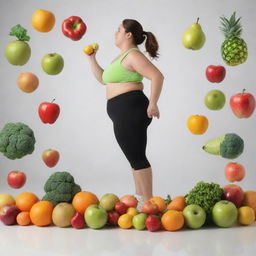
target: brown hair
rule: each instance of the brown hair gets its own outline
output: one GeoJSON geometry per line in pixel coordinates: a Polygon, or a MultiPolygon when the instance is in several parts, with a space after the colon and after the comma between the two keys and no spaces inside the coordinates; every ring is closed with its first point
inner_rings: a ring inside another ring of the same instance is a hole
{"type": "Polygon", "coordinates": [[[156,38],[153,33],[149,32],[143,31],[142,25],[137,21],[132,19],[124,19],[122,23],[125,29],[126,33],[131,32],[133,36],[133,40],[136,45],[142,44],[146,38],[145,46],[146,50],[152,58],[158,58],[159,55],[157,51],[158,51],[159,46],[156,38]]]}

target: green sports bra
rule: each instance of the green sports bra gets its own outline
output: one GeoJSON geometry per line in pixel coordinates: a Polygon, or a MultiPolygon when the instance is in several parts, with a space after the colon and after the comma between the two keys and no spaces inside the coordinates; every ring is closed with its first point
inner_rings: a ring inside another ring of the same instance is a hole
{"type": "Polygon", "coordinates": [[[122,60],[126,57],[129,52],[135,49],[136,50],[140,50],[137,48],[131,48],[123,54],[116,60],[113,62],[104,70],[102,74],[102,78],[103,82],[108,83],[113,83],[132,82],[141,82],[143,78],[144,77],[140,74],[136,72],[131,71],[125,68],[121,65],[122,60]]]}

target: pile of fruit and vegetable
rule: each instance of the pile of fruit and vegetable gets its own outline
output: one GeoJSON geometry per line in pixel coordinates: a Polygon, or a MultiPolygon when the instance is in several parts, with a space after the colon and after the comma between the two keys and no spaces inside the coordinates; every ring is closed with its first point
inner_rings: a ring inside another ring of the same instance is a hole
{"type": "MultiPolygon", "coordinates": [[[[201,181],[196,184],[184,195],[167,196],[167,199],[160,196],[154,196],[147,201],[139,209],[137,197],[129,194],[120,197],[112,193],[107,193],[99,197],[91,191],[84,191],[75,181],[74,177],[67,171],[52,173],[45,182],[44,187],[45,195],[40,198],[32,192],[21,192],[15,198],[10,194],[0,194],[0,219],[4,225],[35,225],[41,227],[53,225],[60,227],[86,228],[99,229],[110,226],[115,226],[124,229],[134,228],[140,230],[156,231],[160,230],[175,231],[185,228],[198,229],[204,226],[213,225],[225,228],[235,225],[250,225],[255,222],[256,208],[256,191],[252,190],[244,191],[239,185],[232,183],[241,181],[245,176],[245,169],[243,165],[237,162],[228,162],[224,169],[225,178],[231,183],[223,187],[216,183],[201,181]]],[[[36,141],[32,128],[22,122],[6,123],[0,132],[0,152],[11,161],[33,153],[36,141]]],[[[228,66],[236,66],[243,63],[247,60],[248,52],[246,43],[241,37],[242,27],[234,12],[230,19],[221,16],[222,30],[226,39],[221,46],[221,54],[223,59],[228,66]]],[[[228,159],[238,158],[244,152],[244,140],[237,134],[231,131],[217,138],[209,140],[201,147],[205,152],[228,159]]],[[[18,40],[8,43],[5,49],[5,56],[9,64],[23,66],[29,61],[31,54],[31,49],[28,43],[30,39],[25,28],[19,24],[11,28],[10,36],[16,36],[18,40]]],[[[253,114],[255,107],[255,98],[251,93],[245,93],[245,89],[240,93],[234,94],[230,99],[230,106],[233,113],[237,118],[249,118],[253,114]]],[[[182,42],[185,47],[191,50],[200,50],[204,45],[206,38],[198,19],[183,33],[182,42]]],[[[72,16],[62,21],[62,31],[64,36],[74,41],[80,40],[85,34],[87,27],[83,20],[77,16],[72,16]]],[[[39,9],[32,16],[32,26],[39,32],[47,33],[55,26],[55,16],[51,11],[39,9]]],[[[57,76],[64,68],[64,59],[58,53],[48,53],[41,58],[41,66],[45,75],[57,76]]],[[[60,113],[60,105],[52,102],[43,101],[38,107],[38,115],[44,124],[54,124],[60,113]]],[[[17,82],[19,89],[26,93],[33,93],[39,87],[39,78],[31,72],[24,72],[18,75],[17,82]]],[[[205,95],[204,103],[207,108],[214,111],[222,109],[226,102],[226,98],[223,92],[219,90],[211,90],[205,95]]],[[[192,134],[201,135],[207,131],[208,125],[207,117],[200,115],[191,115],[187,121],[187,127],[192,134]]],[[[226,70],[223,66],[209,65],[206,69],[205,74],[208,81],[212,83],[221,83],[225,77],[226,70]]],[[[26,183],[26,174],[20,171],[10,171],[7,180],[9,186],[15,189],[19,189],[26,183]]],[[[60,154],[56,149],[45,149],[42,153],[42,159],[47,167],[52,168],[59,162],[60,154]]],[[[88,55],[94,54],[99,49],[99,45],[95,43],[84,47],[83,52],[88,55]]]]}
{"type": "Polygon", "coordinates": [[[172,199],[169,194],[166,199],[159,196],[154,196],[147,201],[145,201],[140,209],[138,207],[138,199],[133,195],[124,195],[120,197],[112,193],[107,193],[99,197],[91,191],[82,191],[81,187],[75,183],[74,177],[68,172],[55,172],[49,177],[44,186],[45,195],[41,198],[31,192],[22,192],[15,198],[9,194],[0,194],[0,220],[7,225],[12,225],[16,224],[24,226],[29,225],[35,225],[41,227],[52,225],[59,227],[72,227],[78,229],[86,228],[101,229],[105,227],[114,226],[124,229],[134,228],[139,230],[160,231],[158,230],[176,231],[184,228],[197,229],[209,225],[215,225],[219,227],[231,227],[236,224],[245,225],[250,225],[255,222],[256,204],[256,191],[243,191],[241,187],[235,184],[229,184],[222,188],[219,184],[211,183],[200,181],[185,196],[176,196],[172,199]]]}

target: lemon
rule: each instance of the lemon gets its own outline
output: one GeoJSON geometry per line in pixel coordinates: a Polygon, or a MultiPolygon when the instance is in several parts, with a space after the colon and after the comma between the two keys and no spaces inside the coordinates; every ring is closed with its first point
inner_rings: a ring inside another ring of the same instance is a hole
{"type": "Polygon", "coordinates": [[[129,207],[126,213],[131,215],[134,216],[138,214],[138,213],[137,209],[133,207],[129,207]]]}
{"type": "Polygon", "coordinates": [[[254,210],[251,207],[247,206],[243,206],[238,209],[238,220],[240,224],[244,225],[248,225],[252,224],[255,220],[255,214],[254,210]]]}

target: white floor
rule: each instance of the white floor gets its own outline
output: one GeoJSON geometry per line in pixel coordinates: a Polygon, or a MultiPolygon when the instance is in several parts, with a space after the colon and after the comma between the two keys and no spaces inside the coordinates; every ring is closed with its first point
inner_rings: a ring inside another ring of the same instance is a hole
{"type": "Polygon", "coordinates": [[[152,232],[145,230],[141,231],[133,229],[125,230],[117,227],[113,228],[106,227],[100,230],[95,230],[88,228],[78,230],[71,228],[59,228],[55,226],[46,227],[26,226],[6,226],[0,223],[0,255],[12,255],[45,256],[70,255],[74,256],[85,255],[92,256],[97,255],[112,256],[116,255],[120,256],[131,255],[147,256],[154,255],[158,256],[167,255],[212,256],[210,255],[227,256],[248,256],[255,255],[256,247],[256,223],[250,226],[243,227],[238,225],[231,228],[225,228],[209,227],[198,230],[194,230],[184,229],[179,231],[173,232],[164,231],[152,232]]]}

